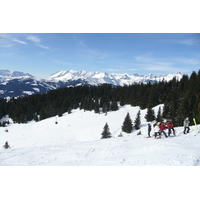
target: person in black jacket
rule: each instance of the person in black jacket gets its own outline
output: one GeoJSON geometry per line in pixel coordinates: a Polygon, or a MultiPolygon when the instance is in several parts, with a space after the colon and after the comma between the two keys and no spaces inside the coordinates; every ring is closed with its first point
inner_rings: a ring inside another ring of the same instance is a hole
{"type": "Polygon", "coordinates": [[[152,137],[150,135],[151,130],[151,126],[148,122],[148,137],[152,137]]]}

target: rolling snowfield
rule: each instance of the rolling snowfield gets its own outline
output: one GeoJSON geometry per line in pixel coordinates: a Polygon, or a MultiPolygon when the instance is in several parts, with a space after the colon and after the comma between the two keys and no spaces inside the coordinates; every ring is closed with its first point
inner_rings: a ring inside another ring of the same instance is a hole
{"type": "MultiPolygon", "coordinates": [[[[147,138],[147,123],[144,117],[146,113],[146,109],[141,111],[141,135],[137,135],[138,131],[133,131],[131,134],[123,133],[123,137],[118,137],[121,131],[121,127],[128,111],[132,120],[135,120],[139,107],[132,107],[128,105],[121,107],[118,111],[112,112],[108,112],[107,117],[103,114],[95,114],[94,111],[73,110],[71,114],[65,114],[61,117],[54,117],[38,122],[33,121],[26,124],[12,124],[8,125],[8,132],[5,132],[5,128],[0,127],[0,166],[200,166],[200,134],[196,134],[196,126],[190,126],[191,130],[189,134],[183,135],[183,127],[175,127],[176,133],[176,137],[172,136],[168,138],[162,137],[162,139],[147,138]],[[109,139],[100,139],[103,128],[106,123],[108,123],[112,137],[109,139]],[[5,150],[3,146],[7,140],[11,148],[5,150]],[[54,124],[57,118],[58,124],[54,124]]],[[[154,110],[157,115],[158,105],[154,110]]],[[[151,136],[154,132],[152,127],[151,136]]]]}

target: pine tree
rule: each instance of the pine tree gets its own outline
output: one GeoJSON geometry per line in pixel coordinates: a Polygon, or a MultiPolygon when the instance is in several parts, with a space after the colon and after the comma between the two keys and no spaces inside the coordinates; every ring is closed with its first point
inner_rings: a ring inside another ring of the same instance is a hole
{"type": "Polygon", "coordinates": [[[59,110],[58,115],[58,117],[62,117],[63,114],[61,110],[59,110]]]}
{"type": "Polygon", "coordinates": [[[160,106],[157,114],[156,119],[157,122],[161,122],[162,120],[161,108],[160,106]]]}
{"type": "Polygon", "coordinates": [[[103,129],[103,131],[101,135],[102,135],[101,139],[110,138],[111,138],[111,133],[110,133],[108,124],[106,123],[103,129]]]}
{"type": "Polygon", "coordinates": [[[182,100],[180,104],[179,108],[177,112],[177,116],[175,118],[176,125],[179,126],[183,125],[183,120],[187,117],[191,118],[193,116],[190,116],[189,104],[188,99],[189,99],[188,94],[186,91],[185,97],[182,100]]]}
{"type": "Polygon", "coordinates": [[[134,126],[136,130],[139,130],[140,128],[141,123],[140,116],[140,109],[137,114],[136,118],[134,122],[135,125],[134,126]]]}
{"type": "Polygon", "coordinates": [[[40,111],[40,121],[46,119],[47,118],[46,113],[44,108],[43,107],[40,111]]]}
{"type": "Polygon", "coordinates": [[[132,131],[132,121],[130,117],[130,115],[128,112],[124,120],[122,127],[122,131],[127,133],[131,133],[132,131]]]}
{"type": "Polygon", "coordinates": [[[72,111],[71,107],[68,107],[68,114],[71,114],[72,112],[72,111]]]}
{"type": "Polygon", "coordinates": [[[37,113],[35,113],[34,117],[34,121],[38,122],[39,120],[37,113]]]}
{"type": "Polygon", "coordinates": [[[100,113],[99,106],[99,102],[98,97],[95,101],[94,106],[94,112],[96,113],[100,113]]]}
{"type": "Polygon", "coordinates": [[[148,106],[147,110],[147,114],[145,116],[145,120],[146,118],[147,122],[151,122],[151,121],[155,120],[155,115],[154,111],[151,106],[148,106]]]}
{"type": "Polygon", "coordinates": [[[118,104],[116,100],[113,100],[111,103],[111,111],[117,111],[118,109],[118,104]]]}
{"type": "Polygon", "coordinates": [[[106,114],[104,115],[107,115],[107,106],[105,102],[104,101],[102,108],[102,112],[106,114]]]}
{"type": "Polygon", "coordinates": [[[7,141],[6,141],[5,145],[3,147],[6,149],[10,148],[10,146],[7,141]]]}

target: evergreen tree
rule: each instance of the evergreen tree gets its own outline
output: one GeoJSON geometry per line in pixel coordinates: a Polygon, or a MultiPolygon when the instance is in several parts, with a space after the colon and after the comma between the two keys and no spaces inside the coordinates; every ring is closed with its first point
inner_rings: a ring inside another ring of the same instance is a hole
{"type": "Polygon", "coordinates": [[[5,145],[3,147],[6,149],[10,148],[10,146],[7,141],[6,141],[5,145]]]}
{"type": "Polygon", "coordinates": [[[124,106],[125,104],[125,98],[123,94],[120,98],[120,106],[124,106]]]}
{"type": "Polygon", "coordinates": [[[189,107],[189,101],[188,103],[189,96],[188,98],[188,93],[186,92],[185,96],[182,100],[180,104],[179,108],[177,112],[177,116],[175,118],[175,122],[177,126],[182,126],[183,124],[183,120],[187,117],[192,118],[189,107]]]}
{"type": "Polygon", "coordinates": [[[105,102],[104,101],[102,108],[102,112],[106,114],[104,115],[107,115],[107,106],[105,102]]]}
{"type": "Polygon", "coordinates": [[[58,117],[62,117],[63,114],[61,110],[59,110],[58,115],[58,117]]]}
{"type": "Polygon", "coordinates": [[[99,102],[98,97],[95,101],[94,106],[94,112],[96,113],[100,113],[99,106],[99,102]]]}
{"type": "Polygon", "coordinates": [[[107,103],[107,111],[108,113],[111,109],[111,105],[109,100],[107,103]]]}
{"type": "MultiPolygon", "coordinates": [[[[14,123],[25,123],[33,119],[37,121],[35,113],[39,116],[41,120],[50,117],[62,114],[78,107],[85,110],[94,110],[96,113],[101,108],[104,114],[110,111],[118,110],[118,102],[121,106],[129,104],[132,106],[140,106],[141,109],[148,108],[148,112],[146,116],[147,122],[152,114],[148,104],[152,107],[160,104],[164,104],[163,113],[162,117],[168,119],[173,119],[177,126],[182,125],[183,119],[188,116],[191,119],[196,118],[197,123],[200,123],[200,69],[198,73],[194,72],[191,74],[190,78],[185,74],[179,82],[175,79],[168,82],[150,83],[144,84],[140,83],[127,86],[112,87],[112,85],[106,84],[95,86],[86,86],[68,87],[50,91],[46,93],[20,98],[11,98],[9,102],[5,99],[0,99],[0,119],[7,114],[12,119],[14,123]]],[[[157,117],[158,121],[161,121],[161,111],[157,117]]]]}
{"type": "Polygon", "coordinates": [[[71,107],[68,107],[68,114],[71,114],[72,112],[72,111],[71,107]]]}
{"type": "Polygon", "coordinates": [[[111,133],[110,133],[108,124],[106,123],[103,129],[103,131],[101,135],[102,135],[101,139],[110,138],[111,138],[111,133]]]}
{"type": "Polygon", "coordinates": [[[38,122],[39,121],[37,113],[35,113],[34,117],[34,121],[38,122]]]}
{"type": "Polygon", "coordinates": [[[128,112],[124,120],[122,127],[122,131],[127,133],[131,133],[132,131],[132,121],[130,117],[130,115],[128,112]]]}
{"type": "Polygon", "coordinates": [[[166,103],[164,105],[163,112],[162,114],[163,118],[168,119],[174,119],[175,115],[174,117],[175,109],[175,103],[173,103],[177,100],[173,99],[173,95],[171,93],[169,94],[168,95],[166,99],[166,103]]]}
{"type": "Polygon", "coordinates": [[[137,114],[136,118],[134,122],[135,125],[134,126],[136,130],[139,130],[140,128],[141,123],[140,116],[141,112],[140,114],[140,109],[137,114]]]}
{"type": "Polygon", "coordinates": [[[40,111],[40,121],[46,119],[47,117],[46,113],[44,108],[43,107],[40,111]]]}
{"type": "Polygon", "coordinates": [[[111,103],[111,111],[117,111],[118,109],[118,104],[116,100],[113,100],[111,103]]]}
{"type": "Polygon", "coordinates": [[[159,105],[159,109],[157,114],[156,119],[157,122],[161,122],[162,120],[161,107],[159,105]]]}
{"type": "Polygon", "coordinates": [[[196,102],[194,106],[193,113],[194,113],[194,117],[196,120],[196,121],[198,125],[200,122],[200,93],[198,94],[196,94],[196,102]]]}
{"type": "Polygon", "coordinates": [[[147,122],[151,122],[151,121],[155,120],[155,115],[154,111],[151,106],[148,106],[147,110],[147,114],[145,116],[145,120],[146,118],[147,122]]]}

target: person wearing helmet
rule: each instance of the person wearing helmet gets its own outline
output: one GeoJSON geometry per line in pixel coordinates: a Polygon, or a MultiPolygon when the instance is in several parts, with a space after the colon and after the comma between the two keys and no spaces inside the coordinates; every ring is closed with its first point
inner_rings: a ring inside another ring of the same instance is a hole
{"type": "Polygon", "coordinates": [[[161,138],[161,132],[160,132],[160,122],[157,122],[154,124],[154,131],[155,131],[155,134],[154,137],[156,140],[157,138],[161,138]],[[159,135],[159,136],[158,135],[159,135]],[[157,136],[158,136],[158,137],[157,136]]]}

